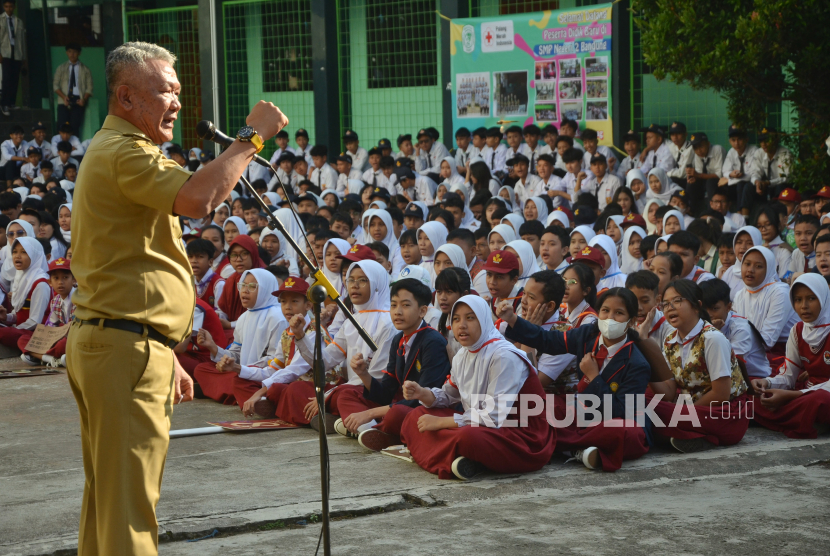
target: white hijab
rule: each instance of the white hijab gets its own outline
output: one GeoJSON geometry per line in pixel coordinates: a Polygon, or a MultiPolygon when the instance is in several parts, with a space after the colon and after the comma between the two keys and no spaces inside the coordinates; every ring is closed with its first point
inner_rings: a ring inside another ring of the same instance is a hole
{"type": "Polygon", "coordinates": [[[495,233],[499,234],[505,242],[506,244],[516,240],[518,236],[515,231],[512,227],[505,224],[497,224],[488,234],[488,244],[491,235],[495,233]]]}
{"type": "MultiPolygon", "coordinates": [[[[454,266],[463,270],[469,275],[466,262],[466,257],[461,247],[451,243],[447,243],[436,250],[436,257],[439,252],[443,253],[450,259],[454,266]]],[[[435,281],[435,277],[432,277],[432,285],[435,281]]],[[[470,277],[471,282],[472,284],[472,277],[470,277]]]]}
{"type": "Polygon", "coordinates": [[[520,284],[523,285],[532,274],[540,271],[536,257],[532,247],[526,240],[518,239],[508,243],[505,247],[510,247],[516,251],[520,260],[522,269],[519,278],[520,284]]]}
{"type": "Polygon", "coordinates": [[[370,209],[379,210],[384,210],[388,208],[386,203],[385,202],[380,200],[375,200],[377,201],[372,201],[369,206],[370,209]]]}
{"type": "Polygon", "coordinates": [[[447,186],[448,192],[451,185],[460,184],[464,184],[464,179],[459,173],[457,169],[457,162],[453,157],[449,156],[442,159],[442,162],[447,162],[451,169],[451,173],[450,177],[446,178],[447,186]]]}
{"type": "MultiPolygon", "coordinates": [[[[766,274],[761,284],[751,291],[746,286],[739,291],[734,300],[734,309],[737,314],[746,318],[757,327],[762,323],[764,318],[769,315],[771,300],[782,291],[789,296],[789,287],[786,283],[780,282],[776,269],[777,261],[772,251],[765,247],[757,245],[752,247],[744,254],[744,259],[752,250],[761,253],[765,260],[766,266],[766,274]]],[[[791,317],[795,316],[794,310],[790,306],[791,317]]],[[[743,266],[735,262],[737,267],[743,266]]]]}
{"type": "Polygon", "coordinates": [[[427,222],[419,228],[418,232],[425,234],[432,244],[434,251],[435,251],[432,256],[432,260],[434,260],[435,253],[437,249],[445,244],[448,233],[446,226],[440,222],[434,221],[427,222]]]}
{"type": "MultiPolygon", "coordinates": [[[[59,228],[62,235],[63,235],[64,239],[67,243],[71,243],[71,223],[70,225],[70,230],[65,231],[59,228]]],[[[58,211],[58,215],[60,215],[60,210],[65,207],[70,211],[70,216],[71,218],[72,207],[72,203],[67,203],[60,205],[58,211]]]]}
{"type": "Polygon", "coordinates": [[[370,234],[369,229],[371,218],[379,209],[367,209],[361,216],[361,227],[363,231],[363,236],[362,241],[358,242],[365,245],[374,241],[370,234]]]}
{"type": "Polygon", "coordinates": [[[256,302],[253,308],[248,309],[238,318],[235,330],[235,342],[240,343],[240,365],[250,365],[260,360],[270,347],[271,334],[285,319],[282,313],[278,298],[271,294],[280,288],[276,278],[270,271],[263,269],[252,269],[243,272],[239,284],[243,282],[249,274],[253,275],[258,285],[256,302]]]}
{"type": "Polygon", "coordinates": [[[560,222],[564,228],[570,228],[570,222],[567,215],[563,211],[557,210],[553,210],[548,216],[546,220],[546,227],[551,226],[554,220],[560,222]]]}
{"type": "Polygon", "coordinates": [[[546,223],[549,213],[548,208],[543,198],[537,196],[529,198],[526,202],[525,205],[530,202],[534,203],[537,209],[538,214],[536,220],[542,223],[546,223]]]}
{"type": "Polygon", "coordinates": [[[280,197],[274,192],[267,192],[262,195],[267,201],[269,205],[276,207],[280,201],[280,197]]]}
{"type": "Polygon", "coordinates": [[[592,228],[586,225],[582,225],[575,227],[570,233],[571,237],[574,233],[578,233],[582,236],[589,245],[596,235],[592,228]]]}
{"type": "Polygon", "coordinates": [[[600,279],[600,283],[604,280],[612,278],[613,276],[623,274],[618,264],[615,242],[608,235],[597,235],[589,242],[589,246],[594,247],[599,247],[605,251],[608,254],[611,261],[610,266],[605,272],[604,277],[600,279]]]}
{"type": "Polygon", "coordinates": [[[663,204],[668,204],[674,192],[682,190],[680,186],[671,181],[666,172],[666,171],[659,167],[658,167],[651,170],[648,175],[649,177],[653,175],[657,177],[661,185],[661,189],[659,193],[655,193],[649,186],[647,182],[645,184],[647,189],[646,194],[646,200],[657,199],[663,202],[663,204]]]}
{"type": "Polygon", "coordinates": [[[224,232],[228,223],[234,223],[237,227],[240,235],[247,235],[249,230],[247,224],[243,218],[236,216],[229,216],[223,224],[222,228],[224,232]]]}
{"type": "Polygon", "coordinates": [[[510,223],[515,233],[516,237],[519,237],[519,230],[522,224],[524,224],[525,220],[523,216],[517,213],[509,214],[502,218],[499,224],[504,224],[506,219],[510,223]]]}
{"type": "Polygon", "coordinates": [[[618,257],[621,253],[620,251],[622,244],[624,231],[622,227],[622,224],[624,220],[624,217],[620,215],[610,215],[606,220],[605,227],[606,235],[609,221],[613,221],[618,228],[620,232],[620,240],[615,242],[618,252],[618,257]]]}
{"type": "Polygon", "coordinates": [[[502,201],[506,205],[508,210],[512,212],[514,211],[516,207],[515,194],[514,189],[510,186],[502,186],[498,189],[498,193],[494,197],[502,201]],[[501,192],[504,190],[508,191],[509,199],[506,199],[501,196],[501,192]]]}
{"type": "Polygon", "coordinates": [[[655,245],[655,254],[663,252],[668,250],[668,246],[667,243],[670,238],[672,234],[666,234],[668,235],[661,236],[656,240],[655,245]],[[666,243],[666,247],[662,250],[658,248],[658,247],[661,242],[666,243]]]}
{"type": "Polygon", "coordinates": [[[45,254],[42,246],[38,240],[34,237],[23,237],[15,239],[12,245],[12,251],[15,244],[19,243],[23,246],[31,261],[30,266],[25,270],[15,270],[14,279],[11,288],[11,301],[14,312],[19,311],[24,306],[29,293],[37,280],[44,279],[49,280],[48,266],[45,254]]]}
{"type": "MultiPolygon", "coordinates": [[[[734,249],[735,243],[739,235],[744,232],[748,234],[752,240],[754,246],[762,246],[763,240],[761,233],[755,226],[744,226],[737,230],[733,239],[733,253],[734,249]]],[[[736,261],[732,268],[732,272],[736,275],[737,279],[742,283],[741,274],[741,269],[742,259],[738,260],[736,256],[736,261]]]]}
{"type": "Polygon", "coordinates": [[[662,220],[663,224],[663,230],[665,234],[666,228],[666,223],[668,218],[672,216],[676,217],[679,223],[681,230],[685,230],[685,219],[683,215],[680,211],[676,210],[669,210],[664,216],[662,220]]]}
{"type": "Polygon", "coordinates": [[[366,185],[362,180],[356,179],[347,179],[347,194],[355,194],[360,195],[361,191],[366,185]]]}
{"type": "MultiPolygon", "coordinates": [[[[301,241],[305,234],[304,226],[296,220],[291,209],[287,208],[281,208],[274,212],[274,216],[281,221],[290,236],[299,242],[301,241]]],[[[282,249],[285,254],[285,257],[297,261],[298,255],[293,247],[286,241],[285,245],[282,249]]]]}
{"type": "Polygon", "coordinates": [[[647,230],[650,235],[656,233],[656,224],[652,224],[649,220],[648,215],[650,205],[655,204],[659,206],[664,206],[665,204],[661,200],[657,199],[649,199],[646,203],[644,208],[642,212],[643,217],[646,221],[647,230]]]}
{"type": "Polygon", "coordinates": [[[464,201],[464,213],[460,227],[467,228],[476,222],[474,215],[470,208],[470,191],[464,182],[453,184],[450,188],[450,192],[454,192],[460,194],[464,201]]]}
{"type": "Polygon", "coordinates": [[[631,240],[631,236],[635,234],[639,236],[642,239],[646,237],[646,232],[639,226],[630,226],[625,231],[622,243],[622,263],[620,266],[622,272],[629,274],[642,269],[643,260],[642,257],[638,258],[634,258],[630,253],[628,248],[631,240]]]}
{"type": "Polygon", "coordinates": [[[633,192],[632,193],[635,199],[635,203],[638,208],[638,210],[643,211],[647,198],[648,183],[646,178],[640,169],[631,169],[626,175],[626,187],[633,192]],[[640,180],[643,184],[645,191],[638,197],[631,187],[633,180],[640,180]]]}
{"type": "MultiPolygon", "coordinates": [[[[342,295],[346,292],[342,281],[341,274],[339,270],[333,272],[329,270],[324,261],[320,261],[324,275],[328,278],[338,292],[342,295]]],[[[336,247],[341,255],[346,255],[351,246],[346,240],[340,239],[330,239],[324,244],[323,253],[324,260],[329,245],[332,245],[336,247]]]]}
{"type": "Polygon", "coordinates": [[[796,285],[800,284],[809,288],[817,297],[821,305],[821,310],[819,316],[811,323],[804,323],[802,331],[802,338],[806,343],[812,347],[823,346],[827,337],[830,332],[830,289],[824,277],[819,274],[811,273],[805,273],[798,277],[793,283],[790,292],[790,300],[792,304],[792,296],[796,285]]]}
{"type": "MultiPolygon", "coordinates": [[[[10,242],[0,250],[0,258],[2,258],[2,268],[0,268],[0,283],[6,292],[10,291],[11,285],[15,278],[16,272],[11,257],[12,246],[10,242]]],[[[26,237],[35,238],[36,236],[33,226],[25,220],[18,219],[10,222],[6,228],[7,235],[11,225],[16,223],[22,227],[26,233],[26,237]]]]}
{"type": "MultiPolygon", "coordinates": [[[[371,334],[380,328],[381,320],[392,326],[389,312],[390,308],[390,301],[389,274],[385,268],[375,261],[363,260],[351,264],[346,275],[347,280],[355,267],[359,267],[370,281],[371,294],[369,300],[364,304],[354,304],[356,321],[371,334]]],[[[367,360],[373,352],[360,336],[356,328],[347,320],[342,327],[349,347],[354,346],[367,360]]]]}

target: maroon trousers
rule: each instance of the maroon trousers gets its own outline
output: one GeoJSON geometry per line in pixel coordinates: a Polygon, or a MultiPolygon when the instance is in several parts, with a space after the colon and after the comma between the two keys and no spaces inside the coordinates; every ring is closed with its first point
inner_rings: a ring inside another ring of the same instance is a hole
{"type": "MultiPolygon", "coordinates": [[[[67,338],[65,337],[60,340],[49,350],[44,354],[59,358],[66,353],[67,338]]],[[[17,346],[20,351],[24,353],[30,353],[25,348],[35,331],[22,331],[27,333],[21,335],[18,339],[17,346]]]]}
{"type": "Polygon", "coordinates": [[[234,381],[238,374],[230,372],[224,372],[217,370],[215,362],[199,363],[195,368],[193,377],[200,386],[205,396],[225,405],[236,405],[236,400],[234,394],[234,381]]]}
{"type": "MultiPolygon", "coordinates": [[[[380,407],[377,403],[367,400],[363,395],[364,388],[360,386],[340,386],[344,389],[337,399],[337,411],[341,418],[345,419],[352,414],[380,407]]],[[[401,404],[396,404],[391,406],[386,414],[374,428],[382,431],[399,439],[403,421],[407,414],[415,408],[401,404]]],[[[393,399],[393,403],[399,401],[403,398],[400,390],[393,399]]]]}
{"type": "Polygon", "coordinates": [[[807,439],[817,437],[816,423],[830,424],[830,392],[823,390],[817,390],[805,394],[774,411],[764,408],[756,397],[754,408],[754,418],[756,422],[771,430],[782,432],[790,438],[807,439]]]}
{"type": "Polygon", "coordinates": [[[194,376],[194,372],[197,366],[202,363],[210,363],[211,361],[209,352],[199,352],[187,351],[180,354],[176,354],[178,361],[185,371],[193,378],[194,376]]]}
{"type": "MultiPolygon", "coordinates": [[[[660,427],[655,424],[654,430],[656,434],[664,437],[684,439],[704,438],[715,445],[731,445],[739,443],[747,431],[749,421],[747,403],[752,404],[752,398],[745,393],[726,404],[702,407],[698,406],[691,406],[700,424],[699,428],[687,420],[681,420],[673,427],[669,426],[673,415],[679,404],[663,401],[659,402],[654,410],[658,417],[662,420],[664,427],[660,427]]],[[[678,410],[678,416],[690,416],[689,406],[680,406],[678,410]]]]}
{"type": "MultiPolygon", "coordinates": [[[[544,412],[527,418],[527,426],[491,428],[484,426],[470,426],[435,431],[419,432],[417,424],[419,417],[426,414],[442,417],[452,416],[455,412],[450,409],[429,409],[422,406],[408,412],[403,421],[400,437],[407,446],[415,462],[424,469],[444,479],[454,478],[451,468],[453,462],[459,455],[479,462],[492,471],[503,473],[530,472],[539,470],[549,462],[556,445],[556,431],[548,425],[544,412]]],[[[544,393],[536,373],[530,373],[519,394],[534,394],[544,399],[544,393]]],[[[513,416],[516,421],[519,416],[513,416]]]]}
{"type": "Polygon", "coordinates": [[[233,383],[233,395],[241,410],[246,401],[248,400],[262,388],[262,383],[259,381],[254,381],[241,378],[236,374],[233,383]]]}
{"type": "Polygon", "coordinates": [[[0,344],[13,348],[18,348],[18,342],[23,338],[25,338],[24,346],[35,332],[32,330],[24,330],[9,326],[11,327],[0,328],[0,344]]]}
{"type": "MultiPolygon", "coordinates": [[[[276,416],[280,419],[299,425],[309,425],[309,420],[305,418],[304,407],[315,397],[315,390],[313,381],[297,380],[289,384],[275,383],[268,389],[266,397],[277,405],[276,416]]],[[[326,398],[325,406],[328,413],[340,416],[336,411],[337,401],[345,385],[340,385],[331,395],[326,398]]],[[[323,392],[330,391],[334,387],[327,383],[323,392]]]]}
{"type": "MultiPolygon", "coordinates": [[[[613,472],[621,468],[623,461],[638,459],[647,453],[649,449],[644,429],[623,419],[616,418],[609,421],[604,421],[594,426],[579,428],[575,421],[567,426],[557,426],[556,431],[556,450],[561,452],[578,450],[596,446],[599,452],[603,470],[613,472]]],[[[553,410],[557,420],[564,421],[566,413],[565,396],[555,396],[553,410]]]]}

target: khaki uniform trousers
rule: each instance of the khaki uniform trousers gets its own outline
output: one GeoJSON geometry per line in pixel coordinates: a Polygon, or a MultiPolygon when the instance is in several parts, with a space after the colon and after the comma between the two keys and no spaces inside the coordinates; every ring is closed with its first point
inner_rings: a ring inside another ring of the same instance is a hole
{"type": "Polygon", "coordinates": [[[79,407],[85,480],[78,543],[78,556],[157,555],[158,527],[155,511],[158,501],[168,446],[174,377],[173,351],[158,342],[134,333],[75,322],[69,331],[67,346],[67,368],[70,385],[79,407]]]}

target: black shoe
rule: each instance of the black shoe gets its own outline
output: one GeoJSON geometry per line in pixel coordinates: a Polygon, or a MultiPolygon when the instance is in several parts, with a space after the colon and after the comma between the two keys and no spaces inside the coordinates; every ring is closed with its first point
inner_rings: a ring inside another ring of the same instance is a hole
{"type": "Polygon", "coordinates": [[[714,448],[716,446],[703,438],[685,439],[681,439],[672,437],[670,441],[671,445],[678,451],[682,453],[692,453],[704,451],[714,448]]]}
{"type": "Polygon", "coordinates": [[[469,480],[481,473],[485,470],[485,467],[480,463],[465,457],[457,457],[452,464],[452,471],[455,476],[461,480],[469,480]]]}
{"type": "Polygon", "coordinates": [[[272,401],[268,399],[264,397],[255,403],[253,409],[255,414],[260,417],[264,419],[272,419],[276,417],[275,413],[276,405],[272,401]]]}
{"type": "Polygon", "coordinates": [[[206,394],[205,396],[200,385],[198,382],[194,381],[194,399],[207,399],[207,398],[206,394]]]}
{"type": "MultiPolygon", "coordinates": [[[[339,418],[331,414],[326,413],[325,418],[325,434],[327,435],[336,434],[335,426],[335,422],[339,418]]],[[[318,414],[313,417],[309,423],[312,429],[319,432],[320,428],[320,415],[318,414]]]]}

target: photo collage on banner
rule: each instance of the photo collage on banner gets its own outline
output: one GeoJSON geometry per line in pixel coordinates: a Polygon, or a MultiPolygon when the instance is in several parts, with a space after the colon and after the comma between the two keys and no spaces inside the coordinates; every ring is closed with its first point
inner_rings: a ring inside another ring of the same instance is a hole
{"type": "Polygon", "coordinates": [[[535,123],[541,127],[552,124],[558,127],[564,119],[577,120],[582,128],[596,129],[601,144],[612,144],[611,57],[612,40],[611,3],[576,9],[452,20],[451,67],[457,109],[453,115],[454,127],[490,127],[504,122],[522,126],[535,123]]]}

